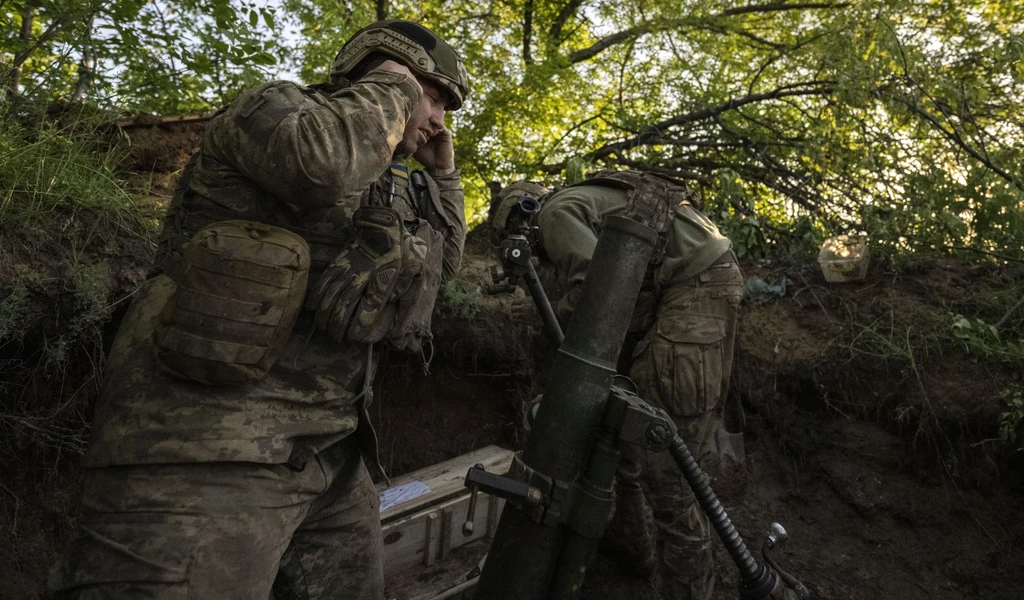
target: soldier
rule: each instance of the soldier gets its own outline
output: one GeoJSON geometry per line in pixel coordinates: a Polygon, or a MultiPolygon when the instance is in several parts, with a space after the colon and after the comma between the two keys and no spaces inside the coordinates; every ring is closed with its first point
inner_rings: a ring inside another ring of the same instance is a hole
{"type": "MultiPolygon", "coordinates": [[[[515,206],[524,196],[541,202],[540,210],[528,218],[528,225],[536,227],[537,254],[554,267],[569,291],[553,305],[563,327],[567,324],[580,295],[604,216],[623,214],[642,177],[649,178],[646,188],[677,205],[673,220],[660,237],[636,305],[617,370],[633,378],[641,398],[666,411],[676,423],[680,433],[697,459],[718,455],[717,440],[729,384],[738,308],[744,282],[729,240],[691,203],[695,195],[688,187],[648,174],[604,171],[596,173],[581,184],[551,192],[532,182],[515,182],[499,194],[492,215],[492,224],[499,236],[505,236],[517,216],[515,206]]],[[[617,476],[617,509],[605,540],[628,556],[634,570],[650,577],[660,563],[660,591],[665,600],[707,599],[712,596],[713,582],[710,524],[669,453],[652,454],[624,455],[617,476]],[[653,512],[657,540],[649,539],[648,521],[653,512]]],[[[536,312],[529,298],[516,298],[511,310],[525,320],[535,318],[536,312]]]]}
{"type": "Polygon", "coordinates": [[[429,342],[430,314],[440,280],[454,275],[460,264],[465,232],[463,194],[444,112],[459,109],[469,90],[462,60],[442,38],[416,23],[394,20],[377,22],[357,32],[337,54],[329,83],[309,87],[278,80],[250,89],[212,118],[201,147],[187,166],[163,226],[154,275],[140,289],[119,330],[110,355],[85,464],[82,522],[50,578],[57,598],[382,598],[382,545],[377,495],[368,468],[379,472],[375,437],[366,412],[376,363],[375,341],[414,351],[429,342]],[[398,163],[412,156],[427,169],[410,173],[398,163]]]}

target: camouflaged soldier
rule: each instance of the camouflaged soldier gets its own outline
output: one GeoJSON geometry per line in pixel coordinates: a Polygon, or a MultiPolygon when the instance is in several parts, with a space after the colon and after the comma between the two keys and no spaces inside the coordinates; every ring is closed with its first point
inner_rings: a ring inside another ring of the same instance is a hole
{"type": "Polygon", "coordinates": [[[114,341],[87,455],[81,527],[50,577],[57,598],[382,598],[382,547],[377,496],[367,468],[378,470],[375,436],[366,416],[378,342],[415,351],[430,340],[430,314],[440,281],[458,270],[464,241],[463,194],[444,111],[459,109],[469,89],[463,63],[445,41],[415,23],[383,20],[358,32],[337,55],[329,83],[312,87],[279,80],[250,89],[212,118],[201,148],[188,165],[164,223],[154,276],[140,289],[114,341]],[[427,170],[410,173],[396,162],[415,157],[427,170]]]}
{"type": "MultiPolygon", "coordinates": [[[[516,225],[516,204],[524,197],[541,201],[541,210],[528,218],[528,224],[536,227],[539,255],[554,266],[569,292],[553,305],[564,328],[576,306],[597,241],[603,216],[624,214],[643,178],[650,178],[645,187],[677,207],[655,251],[636,305],[618,367],[634,380],[641,398],[669,412],[694,455],[701,461],[718,454],[717,441],[731,370],[738,308],[744,282],[729,241],[691,202],[693,190],[649,174],[603,171],[581,183],[551,193],[534,182],[517,182],[500,193],[492,214],[492,225],[500,237],[516,225]]],[[[617,511],[605,537],[616,549],[624,551],[638,573],[652,576],[660,563],[660,591],[664,600],[707,599],[713,594],[712,531],[706,517],[669,453],[624,455],[617,476],[617,511]],[[656,528],[656,540],[649,539],[651,511],[656,528]]],[[[517,298],[512,311],[525,319],[537,315],[530,298],[517,298]]]]}

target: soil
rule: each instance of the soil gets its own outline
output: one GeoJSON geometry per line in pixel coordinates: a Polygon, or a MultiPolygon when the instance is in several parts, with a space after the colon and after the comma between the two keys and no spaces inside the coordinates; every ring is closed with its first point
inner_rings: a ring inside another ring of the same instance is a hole
{"type": "MultiPolygon", "coordinates": [[[[1003,389],[1024,385],[1024,368],[970,356],[955,342],[937,335],[954,312],[995,322],[1005,313],[993,298],[1024,281],[1023,270],[939,259],[919,262],[897,274],[874,264],[864,283],[827,285],[814,264],[745,263],[745,274],[775,283],[784,275],[789,283],[785,296],[750,294],[744,300],[731,390],[745,406],[747,458],[744,467],[714,474],[713,485],[751,550],[758,551],[770,521],[783,522],[791,536],[775,557],[819,599],[1016,599],[1024,596],[1024,451],[1000,441],[997,428],[1003,389]],[[866,345],[868,338],[889,344],[866,345]]],[[[510,296],[487,296],[489,258],[485,231],[470,232],[465,262],[456,286],[442,294],[435,314],[433,351],[416,357],[391,353],[383,356],[370,411],[381,440],[382,462],[391,475],[401,474],[491,444],[520,449],[524,445],[523,403],[542,390],[553,348],[539,332],[509,317],[510,296]]],[[[44,598],[46,573],[75,527],[79,489],[78,445],[40,443],[40,437],[23,433],[12,454],[0,459],[0,598],[44,598]]],[[[144,144],[142,135],[134,133],[136,161],[157,184],[152,204],[169,197],[176,169],[200,137],[202,124],[173,124],[144,144]],[[157,152],[162,143],[172,156],[157,152]]],[[[96,371],[82,355],[77,355],[59,389],[39,387],[72,423],[88,423],[96,371]]],[[[657,599],[649,584],[627,575],[613,556],[601,553],[592,569],[583,593],[585,598],[657,599]]],[[[16,261],[41,271],[64,258],[25,237],[6,236],[0,252],[0,301],[10,295],[16,261]]],[[[107,244],[110,304],[122,298],[139,282],[152,249],[107,244]]],[[[10,415],[10,389],[40,384],[31,378],[12,380],[9,368],[44,339],[28,335],[17,344],[3,344],[4,419],[10,415]]],[[[718,544],[716,600],[738,597],[735,570],[718,544]]],[[[41,315],[75,306],[56,287],[40,286],[33,298],[41,315]]],[[[114,305],[100,333],[106,349],[127,301],[114,305]]],[[[1024,314],[1009,319],[1008,332],[1024,339],[1024,314]]],[[[67,439],[82,439],[84,428],[67,439]]]]}

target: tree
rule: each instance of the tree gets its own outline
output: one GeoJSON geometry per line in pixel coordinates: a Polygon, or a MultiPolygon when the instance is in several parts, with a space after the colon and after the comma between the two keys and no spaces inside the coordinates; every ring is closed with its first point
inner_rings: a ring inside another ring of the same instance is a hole
{"type": "Polygon", "coordinates": [[[266,68],[278,62],[270,52],[274,45],[274,9],[230,0],[29,0],[0,1],[0,27],[19,31],[19,36],[9,36],[0,40],[0,72],[8,94],[47,101],[84,102],[88,97],[94,104],[166,114],[207,109],[228,101],[234,93],[269,76],[266,68]]]}
{"type": "Polygon", "coordinates": [[[0,45],[8,83],[20,77],[50,98],[85,98],[138,110],[177,113],[219,107],[242,89],[286,66],[308,84],[323,80],[340,45],[359,28],[383,16],[419,21],[452,41],[465,58],[474,89],[466,108],[452,116],[459,159],[464,169],[471,223],[485,216],[490,182],[530,177],[561,185],[597,167],[641,168],[692,182],[702,189],[710,212],[751,254],[801,236],[814,240],[826,233],[865,229],[892,251],[924,246],[967,248],[974,252],[1024,257],[1024,123],[1020,106],[1024,93],[1024,4],[1000,0],[690,0],[668,3],[651,0],[284,0],[278,11],[243,0],[119,0],[105,4],[84,0],[0,0],[0,18],[11,32],[0,45]],[[299,30],[298,47],[274,46],[282,21],[299,30]]]}

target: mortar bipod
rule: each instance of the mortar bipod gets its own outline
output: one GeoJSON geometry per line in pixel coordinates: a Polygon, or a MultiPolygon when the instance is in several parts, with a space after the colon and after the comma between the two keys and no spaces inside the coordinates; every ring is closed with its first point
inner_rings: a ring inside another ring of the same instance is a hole
{"type": "Polygon", "coordinates": [[[532,262],[532,245],[528,237],[521,233],[513,233],[506,237],[498,248],[499,263],[490,269],[493,285],[486,289],[488,294],[511,293],[515,291],[520,280],[524,280],[541,316],[548,334],[558,346],[564,341],[564,335],[548,298],[543,289],[532,262]]]}
{"type": "MultiPolygon", "coordinates": [[[[788,538],[781,524],[774,523],[762,547],[763,562],[752,556],[689,450],[666,413],[645,403],[633,392],[617,385],[610,390],[595,453],[579,483],[571,484],[554,480],[528,468],[516,457],[508,475],[489,474],[480,464],[468,470],[465,482],[475,496],[480,490],[505,499],[520,509],[525,509],[536,522],[547,525],[563,525],[585,537],[600,536],[611,517],[610,487],[619,456],[618,450],[611,454],[607,443],[640,445],[653,452],[669,451],[740,573],[740,600],[810,600],[810,592],[805,586],[779,567],[770,553],[788,538]]],[[[552,598],[564,597],[558,590],[581,586],[586,565],[581,569],[560,569],[552,585],[552,598]]],[[[464,527],[472,531],[472,509],[464,527]]]]}

